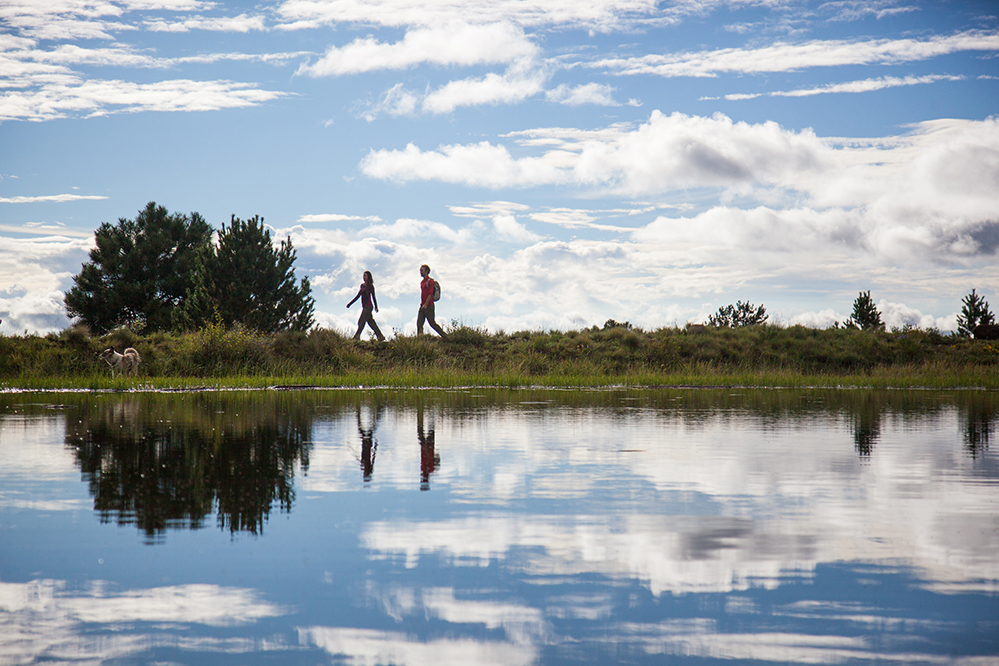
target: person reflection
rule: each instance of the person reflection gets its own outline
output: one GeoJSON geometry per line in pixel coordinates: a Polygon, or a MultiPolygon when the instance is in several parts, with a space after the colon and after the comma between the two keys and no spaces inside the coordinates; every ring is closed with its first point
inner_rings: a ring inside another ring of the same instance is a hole
{"type": "Polygon", "coordinates": [[[381,415],[383,406],[379,405],[375,409],[369,427],[365,428],[362,419],[362,408],[358,405],[357,418],[357,423],[358,429],[361,439],[361,450],[360,463],[363,481],[367,483],[372,480],[375,458],[377,450],[377,442],[374,438],[374,433],[381,415]]]}
{"type": "Polygon", "coordinates": [[[424,429],[424,412],[422,403],[418,406],[417,417],[418,436],[421,449],[421,490],[430,490],[429,477],[440,466],[440,457],[435,448],[435,429],[433,412],[429,416],[429,426],[427,430],[424,429]]]}

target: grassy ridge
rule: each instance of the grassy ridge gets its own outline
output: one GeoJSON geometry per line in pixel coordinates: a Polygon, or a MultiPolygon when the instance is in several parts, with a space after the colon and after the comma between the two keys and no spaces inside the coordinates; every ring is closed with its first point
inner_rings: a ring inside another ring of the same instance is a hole
{"type": "Polygon", "coordinates": [[[270,335],[212,325],[195,333],[138,335],[124,328],[102,337],[90,337],[84,328],[69,328],[59,334],[0,337],[0,386],[21,388],[102,388],[140,384],[161,387],[192,386],[268,386],[273,384],[421,386],[494,385],[500,386],[690,385],[942,387],[970,386],[999,389],[999,343],[954,337],[917,329],[884,332],[763,325],[740,328],[706,327],[702,332],[670,327],[647,331],[608,322],[609,326],[572,331],[489,333],[469,326],[452,326],[448,338],[399,336],[383,343],[354,341],[342,333],[328,329],[270,335]],[[111,381],[107,366],[96,357],[100,349],[136,347],[144,359],[137,379],[111,381]]]}

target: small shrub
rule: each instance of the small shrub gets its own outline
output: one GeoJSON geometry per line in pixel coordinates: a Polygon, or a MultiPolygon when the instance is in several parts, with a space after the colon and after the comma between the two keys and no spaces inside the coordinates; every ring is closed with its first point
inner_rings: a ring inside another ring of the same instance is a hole
{"type": "Polygon", "coordinates": [[[448,337],[444,339],[449,345],[460,346],[484,346],[487,344],[489,337],[485,331],[465,325],[452,328],[448,331],[448,337]]]}
{"type": "Polygon", "coordinates": [[[709,325],[719,327],[744,327],[764,323],[768,318],[764,305],[755,306],[748,302],[737,301],[736,305],[729,305],[719,308],[716,314],[709,316],[709,325]]]}
{"type": "Polygon", "coordinates": [[[83,344],[89,342],[91,335],[89,327],[84,324],[75,324],[63,330],[60,337],[64,341],[69,344],[83,344]]]}
{"type": "Polygon", "coordinates": [[[190,355],[195,368],[207,374],[238,373],[261,369],[267,362],[269,341],[265,336],[251,331],[238,324],[231,329],[226,329],[223,323],[218,319],[213,323],[207,325],[191,338],[192,349],[190,355]]]}
{"type": "Polygon", "coordinates": [[[139,336],[135,331],[128,327],[124,327],[113,330],[104,337],[107,346],[115,348],[119,352],[123,349],[129,347],[134,347],[139,336]]]}

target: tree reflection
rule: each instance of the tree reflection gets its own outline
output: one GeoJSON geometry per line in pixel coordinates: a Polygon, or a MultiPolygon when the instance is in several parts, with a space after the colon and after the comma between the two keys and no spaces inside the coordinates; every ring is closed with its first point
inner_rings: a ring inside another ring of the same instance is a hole
{"type": "Polygon", "coordinates": [[[851,415],[854,442],[855,448],[862,459],[868,459],[879,439],[881,434],[881,422],[885,403],[878,395],[872,392],[865,392],[857,403],[853,407],[851,415]]]}
{"type": "Polygon", "coordinates": [[[977,458],[987,452],[995,427],[995,423],[999,418],[994,401],[989,399],[985,396],[973,395],[968,399],[962,402],[959,409],[963,422],[963,438],[965,447],[972,457],[977,458]]]}
{"type": "Polygon", "coordinates": [[[72,447],[102,521],[137,526],[152,543],[161,539],[168,528],[200,528],[214,509],[219,528],[235,532],[260,533],[274,503],[289,512],[295,496],[293,481],[296,466],[307,472],[312,417],[276,400],[237,401],[190,395],[173,401],[155,400],[147,396],[100,400],[82,406],[79,420],[67,425],[66,443],[72,447]]]}

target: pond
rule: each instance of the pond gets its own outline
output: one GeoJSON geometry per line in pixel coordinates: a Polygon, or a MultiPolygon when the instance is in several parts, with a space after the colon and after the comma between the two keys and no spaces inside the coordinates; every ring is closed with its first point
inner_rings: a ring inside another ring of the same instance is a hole
{"type": "Polygon", "coordinates": [[[999,648],[999,393],[980,391],[666,389],[658,390],[304,390],[0,394],[0,664],[71,663],[509,665],[594,663],[996,663],[999,648]]]}

